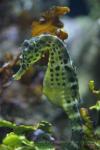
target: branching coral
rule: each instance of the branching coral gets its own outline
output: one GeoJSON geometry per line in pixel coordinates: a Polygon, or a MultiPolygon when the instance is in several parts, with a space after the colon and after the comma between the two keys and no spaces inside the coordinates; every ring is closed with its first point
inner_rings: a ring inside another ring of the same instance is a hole
{"type": "Polygon", "coordinates": [[[56,35],[63,40],[67,38],[68,36],[68,34],[62,30],[63,26],[63,24],[60,20],[59,17],[62,15],[64,15],[70,12],[70,9],[67,7],[61,7],[57,6],[55,7],[54,7],[42,14],[41,15],[40,19],[36,20],[33,21],[32,26],[32,36],[36,36],[44,33],[48,33],[51,34],[56,35]]]}

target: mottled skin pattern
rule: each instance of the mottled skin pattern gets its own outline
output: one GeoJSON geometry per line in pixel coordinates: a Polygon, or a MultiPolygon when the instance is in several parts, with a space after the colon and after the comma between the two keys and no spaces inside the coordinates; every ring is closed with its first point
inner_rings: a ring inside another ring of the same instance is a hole
{"type": "Polygon", "coordinates": [[[65,45],[64,44],[60,39],[55,36],[46,34],[36,37],[32,38],[29,40],[25,40],[23,44],[22,45],[22,54],[20,70],[13,77],[17,80],[21,78],[21,77],[31,65],[38,61],[48,50],[49,52],[49,58],[47,70],[44,78],[43,87],[43,92],[53,104],[55,104],[58,106],[62,107],[67,114],[71,122],[72,130],[72,140],[69,145],[69,147],[65,149],[72,150],[76,149],[80,150],[81,136],[82,138],[81,131],[82,127],[81,126],[81,121],[78,107],[79,101],[79,91],[78,82],[76,74],[75,69],[70,58],[67,50],[65,45]]]}

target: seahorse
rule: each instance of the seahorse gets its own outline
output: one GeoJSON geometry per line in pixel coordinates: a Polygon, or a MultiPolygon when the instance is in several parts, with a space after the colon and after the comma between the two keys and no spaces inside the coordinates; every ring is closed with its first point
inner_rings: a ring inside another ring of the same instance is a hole
{"type": "Polygon", "coordinates": [[[62,40],[57,37],[53,35],[47,34],[42,34],[44,35],[37,36],[30,39],[24,41],[21,47],[22,51],[21,59],[21,63],[19,71],[14,75],[13,76],[14,79],[19,80],[22,76],[29,68],[30,66],[42,58],[46,52],[49,52],[49,56],[47,68],[44,79],[43,84],[43,92],[48,98],[52,103],[63,108],[63,109],[67,114],[71,123],[72,133],[72,138],[70,143],[68,147],[68,150],[73,150],[75,149],[80,150],[82,135],[82,123],[79,111],[80,96],[79,91],[79,86],[75,68],[73,64],[65,44],[62,40]]]}

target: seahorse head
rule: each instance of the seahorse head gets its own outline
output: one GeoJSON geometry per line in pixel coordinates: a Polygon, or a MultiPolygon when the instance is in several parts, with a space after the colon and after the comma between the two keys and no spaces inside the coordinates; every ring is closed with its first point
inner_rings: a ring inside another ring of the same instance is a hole
{"type": "Polygon", "coordinates": [[[14,79],[19,80],[24,73],[28,70],[30,66],[39,60],[42,56],[42,52],[40,50],[39,43],[38,45],[39,38],[37,37],[35,38],[31,38],[30,40],[26,40],[22,43],[21,48],[21,52],[22,50],[20,57],[20,68],[18,72],[14,75],[13,76],[14,79]]]}
{"type": "Polygon", "coordinates": [[[52,37],[48,35],[46,36],[47,35],[43,35],[39,36],[32,38],[28,40],[25,40],[21,46],[22,54],[21,52],[20,60],[21,58],[20,68],[18,72],[14,75],[13,74],[13,78],[16,80],[19,80],[24,73],[29,69],[29,67],[40,59],[41,59],[41,58],[48,49],[49,47],[50,49],[50,43],[49,43],[52,37]]]}

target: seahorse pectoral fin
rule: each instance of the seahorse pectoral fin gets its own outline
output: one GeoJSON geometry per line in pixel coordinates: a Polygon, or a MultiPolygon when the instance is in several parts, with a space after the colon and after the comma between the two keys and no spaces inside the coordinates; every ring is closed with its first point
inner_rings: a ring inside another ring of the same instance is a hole
{"type": "Polygon", "coordinates": [[[13,79],[16,80],[20,80],[22,76],[23,76],[26,71],[25,69],[20,68],[18,72],[17,73],[13,75],[13,79]]]}

